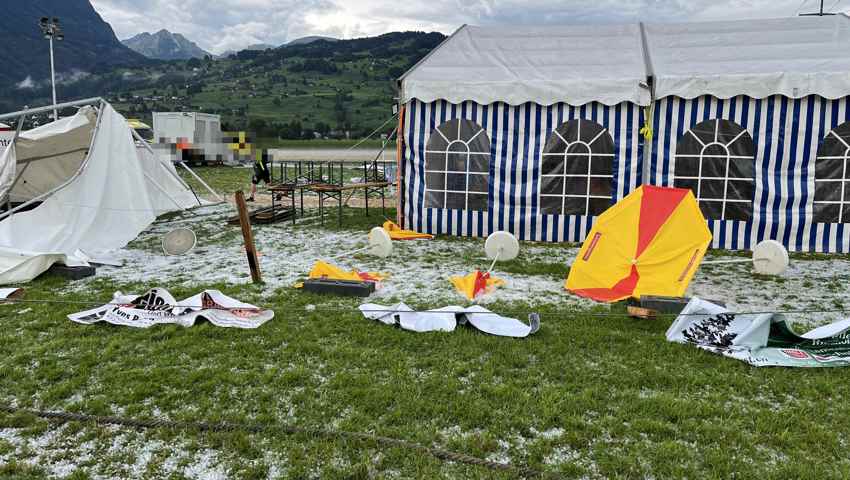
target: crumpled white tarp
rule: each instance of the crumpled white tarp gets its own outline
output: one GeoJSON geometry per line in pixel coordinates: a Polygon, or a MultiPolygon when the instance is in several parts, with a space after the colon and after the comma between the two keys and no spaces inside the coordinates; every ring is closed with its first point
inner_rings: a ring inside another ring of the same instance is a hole
{"type": "MultiPolygon", "coordinates": [[[[122,248],[155,220],[159,214],[199,205],[197,199],[177,178],[172,164],[165,164],[144,149],[137,149],[126,120],[109,105],[104,104],[92,147],[87,156],[87,162],[79,175],[32,210],[16,213],[0,221],[0,285],[30,281],[57,261],[70,265],[87,263],[75,253],[82,250],[92,257],[122,248]]],[[[61,153],[70,147],[62,141],[66,134],[75,137],[91,118],[91,112],[82,110],[76,115],[22,134],[22,141],[29,142],[31,149],[48,155],[54,152],[62,158],[80,157],[61,153]]],[[[64,183],[80,166],[69,169],[53,163],[54,158],[40,158],[30,164],[25,174],[46,178],[48,173],[59,175],[64,183]]],[[[13,194],[20,189],[17,184],[12,190],[13,194]]],[[[57,186],[55,181],[44,188],[57,186]]],[[[18,152],[20,162],[22,147],[18,152]]]]}
{"type": "Polygon", "coordinates": [[[478,305],[473,305],[468,307],[450,306],[424,311],[415,311],[406,304],[402,302],[391,306],[368,303],[358,306],[366,318],[378,321],[388,325],[397,325],[403,329],[416,332],[425,332],[440,331],[449,332],[454,331],[458,324],[462,325],[468,323],[480,331],[493,335],[520,338],[526,337],[538,331],[540,326],[538,316],[532,315],[530,326],[516,319],[502,316],[494,313],[478,305]]]}
{"type": "Polygon", "coordinates": [[[204,319],[217,326],[250,329],[257,328],[275,316],[273,311],[242,302],[227,296],[217,290],[207,290],[179,302],[166,290],[161,288],[153,288],[143,295],[126,295],[117,291],[110,303],[93,309],[68,315],[69,320],[83,324],[91,324],[103,321],[112,324],[142,328],[146,328],[159,324],[175,324],[190,328],[199,318],[204,319]]]}

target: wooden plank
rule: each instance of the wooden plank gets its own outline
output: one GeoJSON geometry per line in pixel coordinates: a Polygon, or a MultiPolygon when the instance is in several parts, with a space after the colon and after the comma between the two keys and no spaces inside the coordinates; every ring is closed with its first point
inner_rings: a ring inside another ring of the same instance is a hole
{"type": "Polygon", "coordinates": [[[235,200],[240,219],[240,223],[244,241],[246,253],[253,283],[261,283],[262,281],[258,257],[255,247],[252,230],[243,192],[240,190],[235,193],[235,200]]]}
{"type": "Polygon", "coordinates": [[[648,319],[653,319],[657,316],[657,311],[650,309],[641,307],[633,306],[627,306],[627,312],[629,316],[637,318],[648,319]]]}

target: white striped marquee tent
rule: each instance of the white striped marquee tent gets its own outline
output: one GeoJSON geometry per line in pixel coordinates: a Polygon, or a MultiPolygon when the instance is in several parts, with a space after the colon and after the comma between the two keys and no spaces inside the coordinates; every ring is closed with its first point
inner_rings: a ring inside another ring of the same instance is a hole
{"type": "Polygon", "coordinates": [[[849,252],[850,248],[850,57],[850,18],[843,16],[696,23],[544,27],[462,27],[398,80],[403,108],[400,215],[404,227],[436,234],[484,236],[496,230],[510,230],[523,240],[582,241],[596,216],[642,183],[693,188],[713,234],[715,248],[745,249],[766,238],[776,239],[795,251],[849,252]],[[650,141],[639,132],[645,125],[654,131],[650,141]]]}

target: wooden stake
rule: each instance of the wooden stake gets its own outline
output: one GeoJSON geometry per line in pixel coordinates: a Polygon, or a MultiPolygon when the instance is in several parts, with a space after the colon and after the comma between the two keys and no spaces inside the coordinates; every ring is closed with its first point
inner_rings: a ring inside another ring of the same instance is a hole
{"type": "Polygon", "coordinates": [[[261,275],[257,253],[255,247],[249,216],[243,192],[240,190],[235,193],[235,200],[239,216],[241,228],[243,235],[246,253],[253,283],[262,283],[261,275]]]}

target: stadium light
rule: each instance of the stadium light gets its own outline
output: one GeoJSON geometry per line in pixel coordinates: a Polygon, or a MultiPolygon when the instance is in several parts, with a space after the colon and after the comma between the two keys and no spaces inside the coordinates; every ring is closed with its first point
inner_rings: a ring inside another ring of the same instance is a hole
{"type": "MultiPolygon", "coordinates": [[[[57,104],[54,59],[53,44],[54,39],[61,42],[64,38],[64,34],[61,29],[59,24],[59,20],[56,16],[51,19],[47,17],[41,17],[39,24],[45,39],[49,40],[52,93],[53,105],[55,107],[57,104]]],[[[54,108],[53,113],[54,121],[58,119],[58,110],[54,108]]]]}

